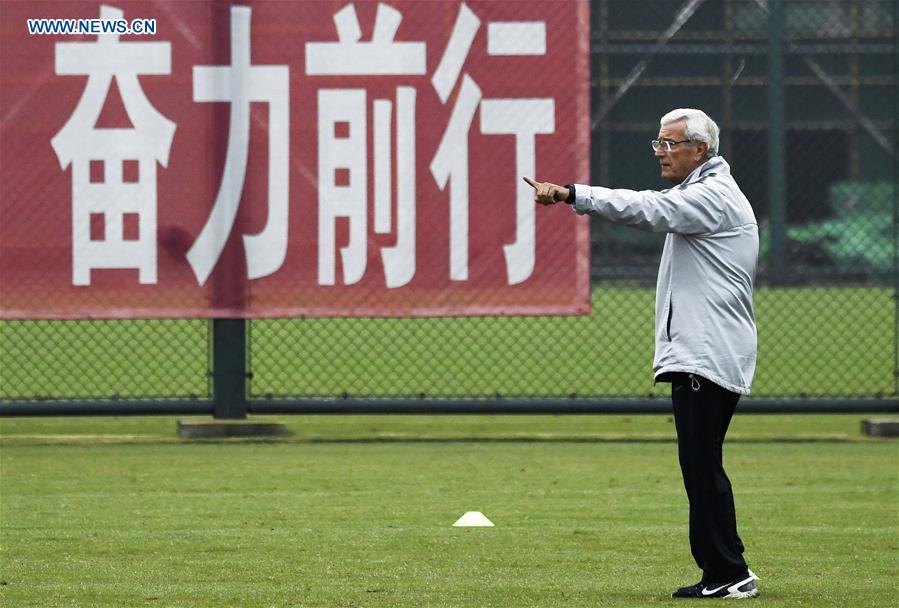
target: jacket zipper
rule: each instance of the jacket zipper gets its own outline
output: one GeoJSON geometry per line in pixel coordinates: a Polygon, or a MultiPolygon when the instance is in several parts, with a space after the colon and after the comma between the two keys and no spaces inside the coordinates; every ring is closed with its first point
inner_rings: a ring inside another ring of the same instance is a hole
{"type": "Polygon", "coordinates": [[[668,341],[671,341],[671,324],[673,312],[673,304],[670,293],[669,295],[668,306],[668,315],[667,319],[666,332],[668,341]]]}

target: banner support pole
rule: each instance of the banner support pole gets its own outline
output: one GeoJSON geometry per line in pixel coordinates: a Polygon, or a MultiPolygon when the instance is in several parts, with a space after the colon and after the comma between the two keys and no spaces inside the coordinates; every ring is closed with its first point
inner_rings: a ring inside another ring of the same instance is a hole
{"type": "Polygon", "coordinates": [[[247,378],[246,319],[212,319],[213,339],[212,365],[214,418],[219,419],[245,419],[247,415],[247,378]]]}

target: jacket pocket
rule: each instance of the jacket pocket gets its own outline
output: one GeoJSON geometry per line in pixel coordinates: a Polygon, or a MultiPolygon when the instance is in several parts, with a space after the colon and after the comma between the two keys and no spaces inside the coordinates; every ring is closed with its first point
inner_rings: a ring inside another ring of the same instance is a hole
{"type": "Polygon", "coordinates": [[[673,312],[673,304],[671,295],[669,292],[668,297],[668,312],[666,324],[666,332],[667,340],[671,342],[671,327],[673,312]]]}

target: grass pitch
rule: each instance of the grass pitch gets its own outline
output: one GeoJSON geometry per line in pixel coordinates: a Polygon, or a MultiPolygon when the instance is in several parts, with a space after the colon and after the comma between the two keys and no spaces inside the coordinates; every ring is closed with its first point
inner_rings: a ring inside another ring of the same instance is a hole
{"type": "MultiPolygon", "coordinates": [[[[298,417],[285,419],[295,436],[282,441],[185,443],[176,438],[173,418],[0,419],[0,603],[6,606],[365,607],[583,606],[622,607],[681,604],[666,597],[674,587],[697,580],[687,541],[687,506],[678,471],[673,425],[666,416],[403,417],[298,417]],[[480,510],[495,522],[496,528],[457,529],[450,525],[467,510],[480,510]]],[[[737,413],[725,453],[750,566],[761,576],[759,607],[891,607],[899,602],[899,442],[861,438],[858,416],[742,416],[737,413]]]]}

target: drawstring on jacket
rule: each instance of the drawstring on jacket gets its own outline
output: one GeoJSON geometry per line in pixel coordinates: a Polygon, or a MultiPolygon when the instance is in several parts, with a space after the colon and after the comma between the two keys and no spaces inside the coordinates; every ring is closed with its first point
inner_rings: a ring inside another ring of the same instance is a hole
{"type": "Polygon", "coordinates": [[[694,392],[698,392],[701,388],[699,380],[692,374],[689,375],[689,376],[691,380],[691,387],[694,392]]]}

